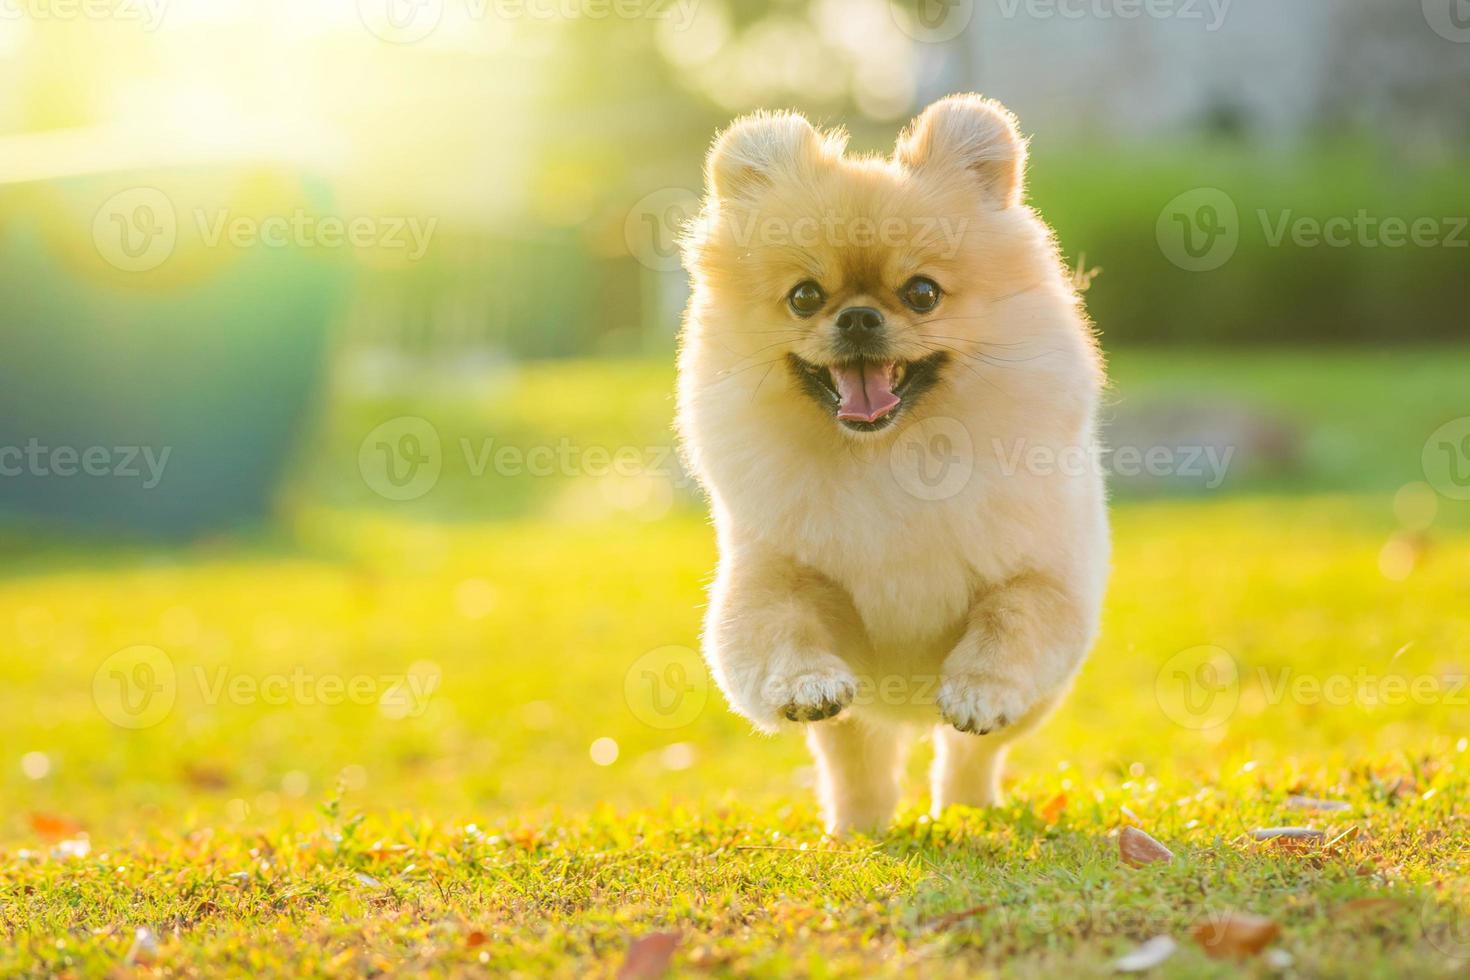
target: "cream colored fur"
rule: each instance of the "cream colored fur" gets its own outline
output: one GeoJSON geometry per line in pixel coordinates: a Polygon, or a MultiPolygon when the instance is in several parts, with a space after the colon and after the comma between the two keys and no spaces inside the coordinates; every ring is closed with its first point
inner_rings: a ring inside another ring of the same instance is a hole
{"type": "Polygon", "coordinates": [[[694,282],[679,354],[679,425],[686,456],[710,497],[721,553],[704,632],[705,655],[732,708],[766,732],[793,724],[785,718],[843,707],[840,715],[806,724],[830,830],[881,829],[895,811],[907,732],[917,725],[934,725],[933,806],[996,804],[1005,745],[1039,721],[1064,694],[1094,639],[1110,556],[1104,488],[1099,468],[1044,464],[1091,447],[1104,371],[1089,325],[1046,225],[1022,200],[1025,146],[1008,111],[976,95],[942,99],[914,121],[889,158],[848,156],[841,133],[819,133],[797,114],[763,114],[740,119],[718,138],[709,154],[705,211],[688,235],[685,258],[694,282]],[[937,384],[882,432],[849,432],[803,392],[784,359],[791,352],[819,366],[833,362],[834,312],[853,303],[882,308],[897,358],[912,361],[942,349],[952,355],[937,384]],[[932,495],[905,470],[907,457],[937,446],[967,477],[960,486],[932,495]],[[896,299],[900,286],[917,273],[935,278],[945,295],[930,317],[914,313],[896,299]],[[804,277],[818,281],[833,301],[810,321],[793,315],[785,296],[804,277]],[[892,229],[877,242],[858,229],[892,229]]]}

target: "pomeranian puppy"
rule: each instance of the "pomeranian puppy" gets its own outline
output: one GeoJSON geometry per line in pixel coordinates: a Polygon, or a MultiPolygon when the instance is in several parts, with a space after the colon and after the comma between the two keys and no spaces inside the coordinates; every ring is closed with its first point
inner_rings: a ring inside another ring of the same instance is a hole
{"type": "Polygon", "coordinates": [[[703,636],[705,656],[731,707],[764,731],[805,725],[829,831],[879,830],[891,820],[899,795],[907,735],[918,723],[934,726],[933,807],[996,805],[1006,745],[1038,722],[1064,694],[1096,635],[1109,558],[1105,489],[1092,447],[1104,369],[1091,328],[1047,224],[1022,202],[1026,147],[1009,110],[977,95],[957,95],[932,104],[901,134],[891,157],[847,155],[845,133],[821,132],[795,113],[760,113],[739,119],[716,138],[707,158],[704,210],[685,235],[685,259],[693,284],[679,354],[678,424],[687,461],[711,500],[720,554],[703,636]]]}

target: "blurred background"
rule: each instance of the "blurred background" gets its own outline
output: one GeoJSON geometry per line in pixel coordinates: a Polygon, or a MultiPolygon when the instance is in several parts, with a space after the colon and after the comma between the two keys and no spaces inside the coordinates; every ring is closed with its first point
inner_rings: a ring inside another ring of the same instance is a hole
{"type": "MultiPolygon", "coordinates": [[[[1123,579],[1176,595],[1143,636],[1117,631],[1106,651],[1149,688],[1160,660],[1201,643],[1288,662],[1300,652],[1262,637],[1275,611],[1250,609],[1259,591],[1346,563],[1364,575],[1293,629],[1384,605],[1437,557],[1433,527],[1454,527],[1470,489],[1470,353],[1465,347],[1470,259],[1470,11],[1462,0],[917,0],[96,0],[9,0],[0,9],[0,680],[4,798],[119,821],[118,803],[224,812],[240,820],[346,784],[471,805],[652,797],[684,787],[697,758],[715,787],[773,756],[799,768],[799,748],[753,742],[717,701],[691,652],[714,546],[671,442],[672,353],[687,286],[673,240],[696,206],[703,153],[719,126],[755,107],[797,107],[819,124],[848,126],[854,149],[887,153],[899,128],[935,97],[975,89],[1009,104],[1033,139],[1029,199],[1055,227],[1114,366],[1106,421],[1114,462],[1123,579]],[[437,696],[403,706],[384,681],[360,702],[271,704],[200,680],[240,674],[430,679],[437,696]],[[704,691],[699,710],[677,724],[641,691],[704,691]],[[1296,528],[1309,556],[1265,565],[1267,549],[1296,528]],[[107,797],[67,798],[79,786],[117,783],[107,797]],[[642,781],[602,771],[637,764],[642,781]]],[[[1444,598],[1463,597],[1464,547],[1438,566],[1444,598]]],[[[1465,653],[1461,636],[1422,645],[1426,671],[1465,653]]],[[[1394,631],[1366,625],[1357,636],[1377,649],[1394,631]]],[[[1312,725],[1324,745],[1357,725],[1312,725]]]]}

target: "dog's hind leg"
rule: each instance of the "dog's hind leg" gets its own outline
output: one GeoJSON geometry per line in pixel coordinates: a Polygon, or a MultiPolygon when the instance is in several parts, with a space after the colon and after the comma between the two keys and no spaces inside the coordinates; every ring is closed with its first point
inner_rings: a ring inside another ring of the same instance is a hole
{"type": "Polygon", "coordinates": [[[846,714],[836,719],[813,724],[807,727],[807,739],[817,764],[820,796],[829,833],[878,832],[886,828],[891,820],[899,797],[906,744],[905,732],[898,726],[871,723],[846,714]]]}
{"type": "Polygon", "coordinates": [[[931,773],[931,783],[933,799],[932,812],[936,817],[947,807],[955,805],[982,807],[996,806],[1003,802],[1000,786],[1000,778],[1010,740],[999,734],[980,736],[962,733],[945,723],[934,728],[935,752],[931,773]]]}

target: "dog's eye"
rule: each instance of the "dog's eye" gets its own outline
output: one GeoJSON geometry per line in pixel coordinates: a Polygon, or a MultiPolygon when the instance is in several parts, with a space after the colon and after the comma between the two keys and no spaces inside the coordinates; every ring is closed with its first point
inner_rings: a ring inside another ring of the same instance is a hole
{"type": "Polygon", "coordinates": [[[942,292],[937,283],[927,277],[917,276],[908,281],[900,291],[900,297],[906,305],[917,312],[924,313],[933,310],[940,300],[942,292]]]}
{"type": "Polygon", "coordinates": [[[826,297],[820,286],[815,281],[807,280],[796,285],[788,295],[788,302],[792,310],[799,316],[808,317],[818,312],[825,303],[826,297]]]}

